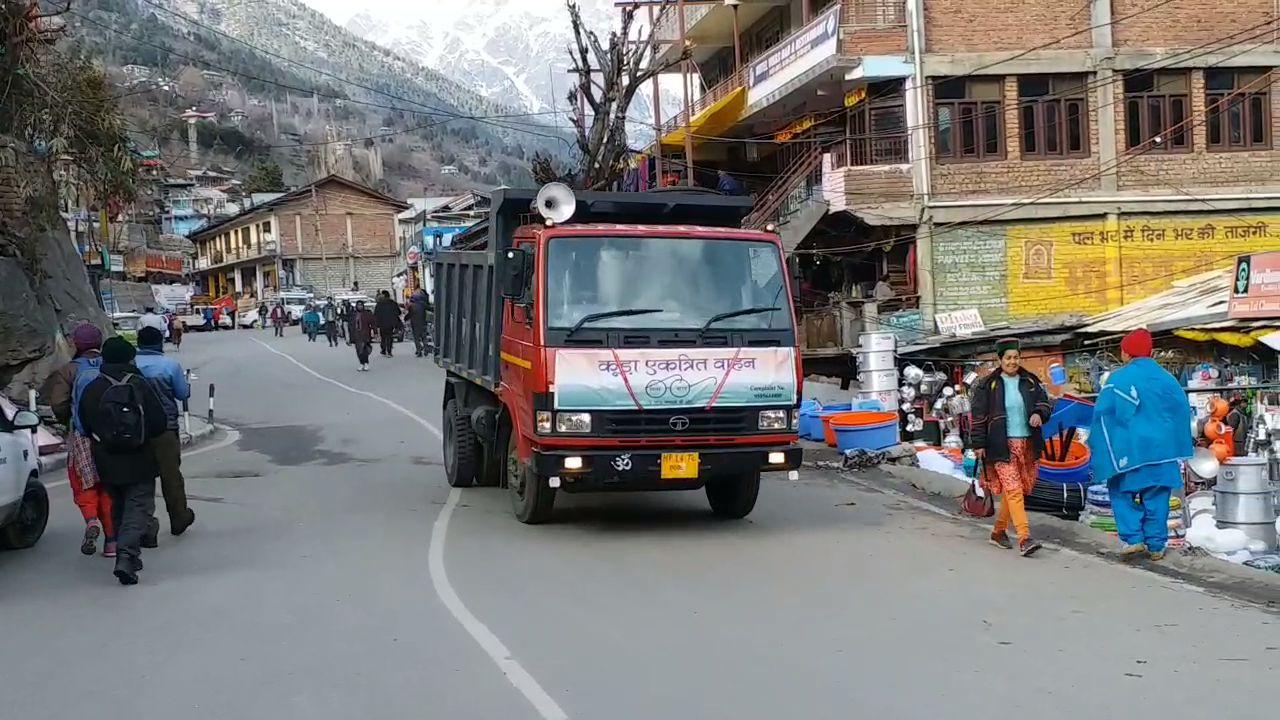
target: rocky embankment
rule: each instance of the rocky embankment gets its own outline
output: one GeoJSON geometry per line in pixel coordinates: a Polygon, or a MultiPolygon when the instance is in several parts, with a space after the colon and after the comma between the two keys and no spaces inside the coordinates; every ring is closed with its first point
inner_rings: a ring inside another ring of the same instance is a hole
{"type": "Polygon", "coordinates": [[[39,387],[54,368],[71,356],[65,336],[74,326],[87,321],[109,330],[110,322],[99,306],[82,261],[71,240],[65,223],[57,213],[48,166],[32,157],[24,146],[0,137],[0,392],[24,402],[28,387],[39,387]]]}

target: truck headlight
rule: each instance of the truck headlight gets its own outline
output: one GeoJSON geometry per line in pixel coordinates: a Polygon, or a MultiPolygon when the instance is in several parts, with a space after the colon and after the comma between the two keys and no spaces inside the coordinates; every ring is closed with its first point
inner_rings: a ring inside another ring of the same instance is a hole
{"type": "Polygon", "coordinates": [[[789,422],[789,414],[787,410],[764,410],[759,412],[758,428],[762,430],[784,430],[788,428],[789,422]]]}
{"type": "Polygon", "coordinates": [[[536,427],[536,431],[541,434],[549,434],[552,430],[552,413],[549,411],[537,411],[535,415],[536,427]]]}
{"type": "Polygon", "coordinates": [[[791,430],[796,431],[799,429],[800,414],[798,409],[796,409],[791,411],[791,430]]]}
{"type": "Polygon", "coordinates": [[[587,433],[591,432],[591,417],[590,413],[582,412],[566,412],[562,413],[557,413],[555,425],[556,432],[563,433],[587,433]]]}

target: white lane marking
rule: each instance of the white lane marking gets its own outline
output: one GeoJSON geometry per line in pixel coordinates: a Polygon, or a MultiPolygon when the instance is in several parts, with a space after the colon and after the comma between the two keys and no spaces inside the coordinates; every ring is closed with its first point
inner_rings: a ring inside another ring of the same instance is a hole
{"type": "MultiPolygon", "coordinates": [[[[225,437],[210,445],[201,446],[188,452],[184,451],[182,454],[184,458],[204,453],[223,448],[236,442],[240,437],[240,433],[234,429],[223,425],[216,425],[217,428],[221,429],[226,433],[225,437]]],[[[70,484],[69,480],[65,479],[60,481],[45,484],[46,489],[52,489],[70,484]]],[[[65,467],[56,472],[65,473],[65,467]]]]}
{"type": "MultiPolygon", "coordinates": [[[[568,720],[568,715],[517,660],[501,640],[465,606],[449,580],[445,567],[444,552],[449,522],[460,496],[460,489],[453,488],[433,525],[428,552],[429,575],[438,598],[454,618],[492,660],[508,680],[526,699],[544,720],[568,720]]],[[[320,374],[286,353],[277,350],[255,338],[251,339],[272,353],[284,358],[312,376],[355,394],[364,396],[382,403],[410,418],[441,439],[442,432],[429,422],[401,405],[373,393],[355,388],[320,374]]]]}

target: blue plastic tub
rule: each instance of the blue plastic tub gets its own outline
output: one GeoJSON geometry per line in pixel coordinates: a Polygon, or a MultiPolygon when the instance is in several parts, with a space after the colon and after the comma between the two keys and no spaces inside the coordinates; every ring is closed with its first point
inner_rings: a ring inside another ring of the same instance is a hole
{"type": "Polygon", "coordinates": [[[881,450],[898,444],[898,419],[894,417],[881,422],[872,424],[853,426],[833,425],[837,449],[842,452],[853,449],[881,450]]]}
{"type": "Polygon", "coordinates": [[[804,400],[801,404],[799,412],[799,425],[798,432],[801,439],[820,440],[822,433],[821,421],[818,415],[822,408],[815,400],[804,400]]]}

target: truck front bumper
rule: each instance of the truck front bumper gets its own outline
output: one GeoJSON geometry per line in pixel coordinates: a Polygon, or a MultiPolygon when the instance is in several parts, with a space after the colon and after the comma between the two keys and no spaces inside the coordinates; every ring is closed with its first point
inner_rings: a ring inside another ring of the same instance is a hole
{"type": "Polygon", "coordinates": [[[796,471],[801,465],[803,450],[795,445],[770,446],[673,448],[668,450],[615,448],[607,450],[581,449],[535,449],[533,455],[534,469],[540,477],[560,477],[560,489],[570,492],[630,491],[647,490],[685,490],[701,488],[709,481],[756,472],[796,471]],[[674,455],[686,455],[697,454],[697,477],[664,477],[664,458],[674,455]]]}

